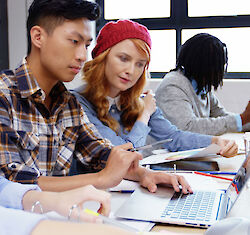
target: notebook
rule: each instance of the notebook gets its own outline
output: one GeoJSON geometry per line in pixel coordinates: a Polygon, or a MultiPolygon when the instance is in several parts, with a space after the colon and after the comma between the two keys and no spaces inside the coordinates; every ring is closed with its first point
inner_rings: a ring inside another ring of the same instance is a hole
{"type": "Polygon", "coordinates": [[[135,190],[129,199],[116,211],[115,216],[128,219],[176,224],[199,227],[208,227],[219,220],[225,218],[234,205],[249,177],[250,167],[250,153],[245,160],[230,184],[227,190],[196,191],[192,194],[184,195],[180,193],[175,193],[172,189],[166,188],[159,188],[156,193],[151,193],[147,190],[141,187],[135,190]]]}

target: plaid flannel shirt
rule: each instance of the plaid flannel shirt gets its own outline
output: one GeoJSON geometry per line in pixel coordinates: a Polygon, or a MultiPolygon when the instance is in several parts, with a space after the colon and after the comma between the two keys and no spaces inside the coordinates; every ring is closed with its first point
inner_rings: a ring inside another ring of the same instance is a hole
{"type": "Polygon", "coordinates": [[[94,170],[101,170],[105,165],[106,161],[111,149],[111,143],[107,140],[102,138],[93,124],[90,123],[81,106],[76,99],[65,87],[62,82],[57,83],[50,93],[52,101],[51,111],[44,106],[45,95],[44,91],[40,88],[29,67],[25,59],[24,59],[21,65],[13,71],[2,71],[0,75],[0,174],[13,181],[17,181],[23,183],[36,183],[39,176],[64,176],[68,174],[73,157],[78,159],[83,164],[94,170]]]}

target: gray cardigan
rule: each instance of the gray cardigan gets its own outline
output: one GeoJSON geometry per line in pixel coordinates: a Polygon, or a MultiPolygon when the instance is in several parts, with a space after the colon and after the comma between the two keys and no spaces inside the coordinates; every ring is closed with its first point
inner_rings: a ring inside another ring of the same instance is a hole
{"type": "Polygon", "coordinates": [[[192,86],[191,82],[179,71],[173,71],[167,74],[166,74],[156,91],[157,106],[161,108],[166,118],[180,129],[204,134],[215,135],[219,135],[228,132],[237,132],[237,123],[235,114],[226,111],[212,92],[210,92],[202,99],[198,96],[192,86]]]}

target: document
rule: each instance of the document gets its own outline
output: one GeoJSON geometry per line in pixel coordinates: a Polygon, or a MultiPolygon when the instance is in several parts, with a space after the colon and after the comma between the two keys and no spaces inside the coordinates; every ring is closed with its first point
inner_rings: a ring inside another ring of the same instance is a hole
{"type": "Polygon", "coordinates": [[[156,154],[154,154],[150,156],[145,158],[140,161],[140,165],[148,165],[161,163],[179,160],[185,159],[205,157],[212,157],[210,156],[215,155],[220,151],[220,147],[216,144],[212,144],[208,146],[209,147],[199,149],[195,149],[186,151],[172,152],[168,152],[156,154]]]}
{"type": "Polygon", "coordinates": [[[117,186],[110,188],[109,189],[110,192],[133,192],[136,188],[140,187],[139,183],[137,182],[132,181],[128,180],[125,180],[125,179],[121,181],[117,186]]]}

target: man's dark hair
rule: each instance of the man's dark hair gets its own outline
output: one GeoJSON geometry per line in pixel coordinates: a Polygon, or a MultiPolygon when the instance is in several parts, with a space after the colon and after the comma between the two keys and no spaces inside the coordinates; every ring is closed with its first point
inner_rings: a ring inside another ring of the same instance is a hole
{"type": "Polygon", "coordinates": [[[205,89],[210,92],[213,86],[215,90],[220,86],[222,86],[223,82],[223,78],[227,68],[227,49],[225,44],[221,42],[218,38],[206,33],[201,33],[194,36],[189,39],[183,44],[181,48],[177,59],[175,71],[178,70],[182,70],[184,74],[190,81],[193,79],[197,82],[198,88],[197,94],[199,94],[201,90],[205,89]]]}
{"type": "Polygon", "coordinates": [[[27,21],[27,28],[28,50],[28,55],[31,50],[31,42],[30,31],[33,26],[38,25],[42,26],[48,34],[52,33],[55,28],[56,27],[61,24],[66,20],[74,20],[82,18],[86,18],[93,21],[99,18],[100,14],[100,10],[99,5],[93,2],[88,1],[84,0],[34,0],[29,9],[29,15],[27,21]]]}

